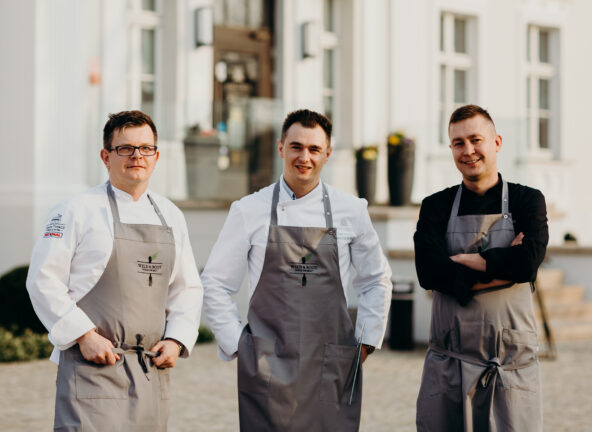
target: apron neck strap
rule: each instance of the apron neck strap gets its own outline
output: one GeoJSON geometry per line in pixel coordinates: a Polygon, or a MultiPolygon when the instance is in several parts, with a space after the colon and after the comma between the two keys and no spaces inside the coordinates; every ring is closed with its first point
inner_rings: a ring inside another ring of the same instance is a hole
{"type": "Polygon", "coordinates": [[[326,225],[327,228],[333,228],[333,224],[332,213],[331,204],[329,198],[328,192],[324,183],[323,182],[322,187],[324,210],[326,225]]]}
{"type": "Polygon", "coordinates": [[[503,179],[502,192],[502,203],[501,207],[502,209],[502,214],[507,215],[505,214],[509,214],[509,199],[508,186],[507,182],[503,179]]]}
{"type": "Polygon", "coordinates": [[[454,217],[458,216],[458,212],[459,208],[461,195],[462,191],[462,183],[458,188],[453,204],[450,215],[450,219],[454,218],[454,217]]]}
{"type": "Polygon", "coordinates": [[[147,197],[153,207],[161,222],[163,226],[167,227],[168,226],[160,210],[150,195],[151,194],[147,194],[147,197]]]}
{"type": "MultiPolygon", "coordinates": [[[[121,223],[119,214],[118,207],[113,188],[110,182],[111,181],[107,181],[107,192],[112,213],[114,224],[115,227],[121,223]]],[[[163,226],[168,227],[168,226],[160,210],[152,198],[148,193],[147,198],[153,207],[161,222],[163,226]]]]}
{"type": "MultiPolygon", "coordinates": [[[[508,185],[506,181],[502,179],[502,191],[501,214],[509,214],[509,200],[508,185]]],[[[459,209],[462,190],[462,183],[458,188],[453,204],[450,214],[451,218],[458,216],[458,211],[459,209]]]]}
{"type": "Polygon", "coordinates": [[[111,184],[110,181],[107,181],[107,193],[113,218],[114,225],[115,227],[120,224],[120,218],[117,204],[113,189],[111,184]]]}
{"type": "MultiPolygon", "coordinates": [[[[328,192],[324,183],[322,185],[324,212],[324,214],[327,228],[333,228],[333,223],[331,206],[329,198],[328,192]]],[[[279,196],[280,182],[278,181],[274,186],[273,194],[272,198],[271,215],[270,225],[277,226],[277,207],[279,200],[279,196]]]]}

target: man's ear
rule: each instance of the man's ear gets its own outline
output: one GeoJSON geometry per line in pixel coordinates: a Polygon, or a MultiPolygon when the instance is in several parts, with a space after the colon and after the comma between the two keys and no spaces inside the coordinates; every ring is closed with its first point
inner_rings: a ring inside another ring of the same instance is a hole
{"type": "Polygon", "coordinates": [[[284,148],[282,141],[279,139],[277,140],[279,156],[282,158],[284,158],[283,150],[284,148]]]}
{"type": "Polygon", "coordinates": [[[502,139],[501,135],[496,135],[495,139],[496,147],[496,152],[499,152],[501,150],[502,144],[502,139]]]}
{"type": "Polygon", "coordinates": [[[100,157],[107,169],[110,169],[110,152],[107,150],[103,148],[100,152],[100,157]]]}

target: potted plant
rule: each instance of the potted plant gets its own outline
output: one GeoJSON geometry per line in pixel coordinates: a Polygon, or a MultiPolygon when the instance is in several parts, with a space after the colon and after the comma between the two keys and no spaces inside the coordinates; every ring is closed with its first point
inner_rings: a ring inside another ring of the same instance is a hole
{"type": "Polygon", "coordinates": [[[406,136],[403,132],[398,131],[388,135],[388,180],[390,196],[390,205],[395,206],[402,206],[411,204],[411,194],[413,182],[415,141],[411,138],[406,136]]]}
{"type": "Polygon", "coordinates": [[[367,200],[369,204],[374,204],[375,200],[375,194],[376,176],[377,164],[378,146],[363,146],[355,150],[356,162],[356,184],[359,197],[367,200]]]}

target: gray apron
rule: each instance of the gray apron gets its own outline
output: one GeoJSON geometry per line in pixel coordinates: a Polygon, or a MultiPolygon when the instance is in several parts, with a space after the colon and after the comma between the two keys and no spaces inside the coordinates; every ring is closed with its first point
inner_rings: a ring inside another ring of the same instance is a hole
{"type": "Polygon", "coordinates": [[[340,275],[336,230],[333,226],[328,194],[323,184],[323,198],[327,228],[277,226],[277,209],[280,183],[276,183],[273,194],[269,234],[261,276],[250,302],[247,325],[240,336],[238,352],[238,381],[240,429],[247,432],[319,431],[340,432],[357,431],[359,427],[361,404],[361,366],[355,375],[357,353],[354,329],[348,313],[340,275]],[[352,403],[348,405],[355,376],[356,383],[352,403]]]}
{"type": "MultiPolygon", "coordinates": [[[[477,292],[469,304],[463,307],[453,298],[437,291],[433,291],[433,298],[429,348],[426,357],[417,404],[417,431],[518,431],[542,431],[542,410],[537,334],[530,284],[515,284],[510,287],[489,289],[477,292]]],[[[512,219],[508,211],[508,186],[504,180],[502,194],[502,214],[458,216],[462,186],[458,188],[445,235],[450,256],[461,253],[475,253],[489,248],[508,247],[515,236],[512,219]]]]}
{"type": "Polygon", "coordinates": [[[175,247],[173,234],[152,198],[148,197],[163,225],[133,224],[120,223],[118,208],[112,188],[108,182],[107,187],[114,227],[114,241],[112,253],[104,272],[92,290],[78,302],[78,306],[86,313],[96,326],[98,333],[111,341],[115,347],[114,352],[120,354],[120,360],[111,366],[100,365],[85,360],[82,356],[78,344],[67,350],[61,351],[58,370],[54,430],[61,431],[165,431],[168,417],[169,405],[169,369],[156,369],[150,358],[157,354],[148,350],[163,337],[166,323],[166,305],[170,278],[175,257],[175,247]]]}

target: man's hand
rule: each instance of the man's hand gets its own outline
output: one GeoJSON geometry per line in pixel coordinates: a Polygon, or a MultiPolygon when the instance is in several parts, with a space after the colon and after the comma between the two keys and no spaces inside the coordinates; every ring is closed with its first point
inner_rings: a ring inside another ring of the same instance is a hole
{"type": "Polygon", "coordinates": [[[158,342],[151,348],[151,351],[159,352],[160,354],[152,359],[152,363],[159,368],[170,368],[174,367],[179,356],[180,352],[180,348],[179,344],[175,341],[170,339],[166,339],[158,342]]]}
{"type": "MultiPolygon", "coordinates": [[[[463,265],[477,271],[486,272],[486,260],[478,253],[470,253],[468,254],[459,254],[451,256],[450,259],[455,262],[459,264],[463,265]]],[[[521,232],[510,242],[510,247],[514,246],[521,245],[525,235],[521,232]]],[[[476,288],[479,289],[484,289],[482,288],[476,288]]]]}
{"type": "Polygon", "coordinates": [[[361,362],[364,363],[364,362],[369,355],[368,352],[368,347],[364,345],[362,345],[361,348],[361,362]]]}
{"type": "Polygon", "coordinates": [[[504,286],[507,285],[513,284],[513,282],[512,281],[497,279],[493,279],[493,280],[487,283],[482,283],[478,282],[472,286],[472,290],[475,291],[491,288],[504,286]]]}
{"type": "Polygon", "coordinates": [[[472,253],[468,254],[460,254],[454,255],[450,257],[451,260],[457,263],[465,266],[477,271],[485,272],[486,268],[486,263],[485,259],[481,257],[480,253],[472,253]]]}
{"type": "Polygon", "coordinates": [[[94,328],[77,339],[83,357],[88,361],[105,365],[114,365],[120,358],[120,356],[112,351],[114,347],[110,341],[96,332],[94,328]]]}
{"type": "Polygon", "coordinates": [[[510,244],[510,247],[518,245],[521,245],[523,240],[525,236],[524,235],[521,231],[512,241],[510,244]]]}

